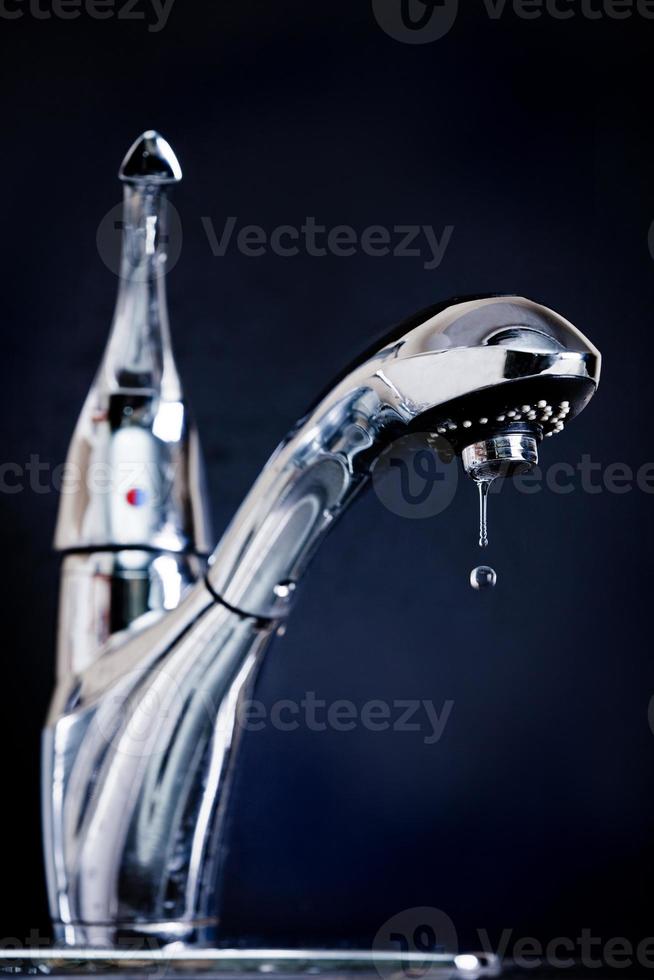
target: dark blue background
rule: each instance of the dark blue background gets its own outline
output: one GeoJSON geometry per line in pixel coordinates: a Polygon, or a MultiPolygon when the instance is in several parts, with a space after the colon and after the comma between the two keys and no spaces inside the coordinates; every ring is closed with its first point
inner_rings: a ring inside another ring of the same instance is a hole
{"type": "MultiPolygon", "coordinates": [[[[217,531],[224,527],[275,444],[344,362],[394,321],[428,304],[458,293],[511,290],[547,303],[587,332],[605,356],[601,390],[581,419],[543,448],[543,460],[624,462],[636,468],[653,457],[651,364],[654,263],[646,240],[654,214],[651,57],[654,20],[522,20],[510,11],[492,22],[479,0],[469,0],[447,37],[422,47],[398,43],[379,29],[367,0],[176,3],[165,31],[150,34],[140,22],[3,20],[1,288],[3,458],[24,465],[33,453],[59,464],[107,334],[117,284],[94,247],[98,223],[121,195],[114,175],[124,150],[140,131],[153,125],[171,139],[186,175],[174,198],[184,229],[182,256],[168,280],[176,356],[203,435],[217,531]],[[199,217],[210,216],[219,230],[229,214],[269,229],[313,216],[324,225],[454,224],[453,237],[440,269],[427,272],[418,258],[246,257],[232,247],[225,258],[213,257],[199,217]]],[[[651,641],[652,496],[641,492],[523,496],[508,487],[492,502],[490,559],[500,574],[494,594],[474,594],[466,582],[477,555],[474,488],[462,481],[447,513],[426,521],[397,518],[370,493],[349,512],[316,558],[286,637],[271,650],[257,693],[267,703],[313,691],[321,698],[455,700],[443,740],[425,746],[423,733],[264,732],[246,737],[236,800],[227,894],[227,929],[269,942],[368,942],[388,917],[408,907],[430,904],[448,912],[464,945],[479,927],[550,938],[590,927],[602,937],[650,935],[654,783],[654,738],[646,715],[654,687],[651,641]]],[[[47,929],[39,835],[38,740],[52,682],[58,560],[50,552],[57,494],[2,494],[3,698],[1,935],[26,938],[31,927],[47,929]]]]}

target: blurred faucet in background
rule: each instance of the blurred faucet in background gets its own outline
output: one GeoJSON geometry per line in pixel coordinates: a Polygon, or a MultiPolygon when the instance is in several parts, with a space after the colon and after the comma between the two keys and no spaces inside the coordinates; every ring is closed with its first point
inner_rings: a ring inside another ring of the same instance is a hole
{"type": "Polygon", "coordinates": [[[202,575],[212,545],[197,434],[189,418],[171,347],[166,298],[167,188],[181,180],[181,168],[170,146],[157,132],[145,132],[129,150],[118,173],[124,187],[122,245],[119,289],[113,322],[106,350],[78,421],[69,451],[54,546],[64,554],[60,593],[58,666],[60,677],[78,674],[93,663],[104,643],[115,634],[138,628],[178,605],[183,590],[202,575]]]}

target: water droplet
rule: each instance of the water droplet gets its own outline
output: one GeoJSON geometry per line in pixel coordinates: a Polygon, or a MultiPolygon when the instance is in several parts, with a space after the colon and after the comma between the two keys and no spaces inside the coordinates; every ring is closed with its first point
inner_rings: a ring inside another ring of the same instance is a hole
{"type": "Polygon", "coordinates": [[[497,577],[495,570],[489,566],[482,565],[473,569],[470,574],[470,584],[473,589],[480,591],[490,589],[496,585],[497,577]]]}
{"type": "Polygon", "coordinates": [[[284,581],[274,586],[273,591],[276,597],[282,599],[290,599],[296,588],[296,583],[292,581],[284,581]]]}
{"type": "Polygon", "coordinates": [[[487,547],[488,543],[487,501],[488,494],[490,485],[490,481],[483,481],[481,480],[477,482],[479,497],[479,546],[482,548],[487,547]]]}

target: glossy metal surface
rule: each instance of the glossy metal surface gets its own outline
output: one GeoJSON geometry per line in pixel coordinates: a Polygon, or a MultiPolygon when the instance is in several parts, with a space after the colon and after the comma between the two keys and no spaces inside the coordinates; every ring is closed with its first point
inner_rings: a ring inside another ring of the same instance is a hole
{"type": "Polygon", "coordinates": [[[160,134],[153,130],[147,130],[131,146],[122,162],[119,172],[119,177],[122,181],[135,183],[141,185],[146,184],[169,184],[178,183],[182,178],[182,170],[175,154],[170,145],[160,134]]]}
{"type": "MultiPolygon", "coordinates": [[[[357,367],[329,393],[295,429],[270,460],[215,551],[208,576],[213,589],[230,604],[253,615],[276,618],[286,616],[293,595],[279,590],[280,584],[297,582],[320,539],[369,477],[371,464],[388,442],[412,427],[430,428],[457,440],[457,448],[473,440],[483,417],[487,429],[493,420],[485,407],[503,397],[509,407],[516,398],[512,382],[522,381],[519,397],[536,405],[549,399],[557,380],[582,381],[591,382],[588,390],[580,386],[576,403],[569,408],[569,419],[582,408],[599,378],[600,356],[596,349],[567,321],[554,312],[521,297],[498,297],[454,304],[410,330],[357,367]],[[468,405],[476,405],[476,415],[468,420],[468,405]]],[[[533,420],[538,437],[556,429],[557,422],[533,420]]],[[[493,414],[497,424],[507,425],[512,421],[497,409],[493,414]]]]}
{"type": "Polygon", "coordinates": [[[481,440],[480,431],[495,439],[518,423],[537,439],[559,426],[547,412],[530,419],[533,405],[567,402],[569,419],[584,408],[599,381],[600,354],[572,325],[550,310],[517,296],[457,302],[435,314],[415,317],[386,346],[354,367],[297,425],[269,460],[214,553],[207,584],[194,585],[175,611],[123,642],[114,636],[100,657],[78,676],[60,680],[44,739],[46,811],[51,905],[60,938],[73,946],[114,945],[129,937],[147,937],[156,944],[212,945],[220,940],[221,862],[225,844],[225,818],[244,706],[277,622],[289,613],[295,587],[325,533],[369,479],[372,465],[389,441],[411,429],[447,432],[457,453],[481,440]],[[525,419],[516,420],[515,400],[528,406],[525,419]]]}
{"type": "Polygon", "coordinates": [[[77,423],[69,451],[54,546],[65,554],[60,593],[58,653],[59,671],[84,669],[97,655],[110,636],[131,627],[138,628],[177,605],[184,589],[202,575],[211,544],[207,505],[197,433],[189,418],[170,342],[165,284],[167,241],[165,188],[181,179],[181,170],[172,149],[160,135],[148,130],[133,144],[124,160],[119,174],[124,186],[121,268],[115,314],[104,356],[77,423]]]}
{"type": "Polygon", "coordinates": [[[214,892],[220,869],[224,807],[231,771],[230,760],[240,733],[239,706],[247,696],[272,628],[226,609],[201,585],[189,591],[177,609],[123,643],[110,644],[104,656],[77,677],[60,681],[44,737],[44,793],[50,796],[45,832],[50,844],[49,883],[54,919],[62,924],[57,935],[74,945],[114,945],[134,932],[167,942],[178,940],[212,942],[216,935],[214,892]]]}
{"type": "Polygon", "coordinates": [[[71,442],[54,546],[61,551],[115,547],[147,547],[164,551],[209,553],[211,546],[196,430],[190,422],[171,346],[165,284],[167,239],[165,182],[182,178],[171,148],[156,134],[146,133],[130,150],[120,170],[124,185],[122,255],[119,288],[112,328],[102,362],[81,413],[71,442]],[[159,172],[178,174],[162,181],[159,172]],[[164,157],[155,155],[159,147],[167,148],[164,157]]]}
{"type": "Polygon", "coordinates": [[[461,456],[464,469],[473,480],[480,482],[489,482],[500,476],[507,476],[530,469],[538,463],[538,444],[536,438],[530,435],[509,433],[471,444],[463,449],[461,456]]]}
{"type": "Polygon", "coordinates": [[[497,977],[502,972],[499,958],[491,953],[464,954],[351,950],[231,949],[209,950],[142,951],[116,950],[110,954],[94,949],[67,950],[45,949],[21,952],[0,950],[0,974],[66,976],[186,976],[244,977],[271,974],[277,977],[320,976],[344,977],[355,976],[389,977],[452,977],[458,980],[475,980],[482,977],[497,977]]]}
{"type": "Polygon", "coordinates": [[[177,607],[185,591],[202,576],[207,562],[196,555],[133,549],[122,551],[101,551],[70,553],[64,556],[61,570],[58,624],[58,656],[57,673],[60,678],[81,673],[97,658],[98,653],[113,635],[143,628],[164,613],[177,607]]]}

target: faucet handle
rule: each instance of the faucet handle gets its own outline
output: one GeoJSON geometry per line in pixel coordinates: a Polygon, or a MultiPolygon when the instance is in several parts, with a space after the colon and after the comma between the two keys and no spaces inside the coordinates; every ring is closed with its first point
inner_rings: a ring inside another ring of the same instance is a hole
{"type": "Polygon", "coordinates": [[[212,545],[198,437],[188,412],[170,341],[165,283],[166,247],[166,187],[181,180],[181,166],[169,144],[158,132],[147,130],[130,146],[118,174],[124,185],[122,260],[117,300],[112,327],[99,370],[80,415],[69,452],[67,472],[77,484],[62,495],[56,537],[57,550],[69,551],[134,548],[206,555],[212,545]]]}
{"type": "Polygon", "coordinates": [[[202,576],[212,541],[199,438],[188,411],[170,340],[165,281],[168,247],[166,190],[181,179],[181,168],[169,144],[155,131],[146,131],[134,142],[123,161],[118,177],[123,181],[122,252],[118,293],[112,327],[100,366],[80,414],[69,449],[55,537],[55,548],[65,554],[61,578],[58,655],[60,677],[78,673],[98,657],[112,635],[176,607],[187,587],[202,576]]]}
{"type": "Polygon", "coordinates": [[[136,184],[170,184],[179,183],[182,178],[182,171],[178,160],[169,143],[156,130],[147,130],[132,144],[124,158],[118,173],[119,179],[124,182],[136,184]]]}

